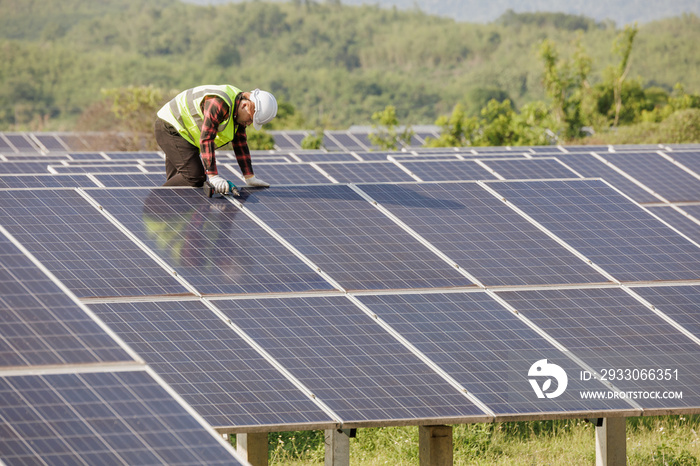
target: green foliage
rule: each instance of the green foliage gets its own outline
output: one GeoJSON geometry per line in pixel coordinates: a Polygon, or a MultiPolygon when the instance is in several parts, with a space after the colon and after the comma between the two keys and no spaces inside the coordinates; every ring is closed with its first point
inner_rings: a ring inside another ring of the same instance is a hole
{"type": "Polygon", "coordinates": [[[249,149],[254,150],[270,150],[274,149],[275,144],[274,139],[270,134],[263,130],[257,131],[249,127],[247,131],[247,140],[249,149]]]}
{"type": "Polygon", "coordinates": [[[368,135],[370,142],[383,150],[397,150],[400,145],[410,145],[411,138],[414,134],[410,127],[406,127],[401,131],[397,128],[399,123],[396,113],[396,109],[393,105],[389,105],[383,111],[375,112],[372,116],[373,125],[372,126],[374,131],[368,135]]]}
{"type": "Polygon", "coordinates": [[[102,89],[102,95],[112,102],[111,110],[117,120],[123,124],[123,128],[118,128],[134,132],[141,132],[150,130],[158,110],[173,97],[172,93],[150,86],[130,86],[123,88],[102,89]]]}
{"type": "Polygon", "coordinates": [[[324,136],[322,128],[318,128],[313,134],[311,133],[308,134],[302,139],[301,144],[302,149],[313,150],[321,149],[323,145],[323,140],[324,136]]]}
{"type": "Polygon", "coordinates": [[[517,13],[510,9],[497,19],[497,22],[505,26],[529,26],[533,25],[539,27],[550,26],[559,29],[563,29],[571,31],[581,30],[585,32],[586,30],[605,27],[594,20],[581,15],[572,15],[563,13],[533,12],[517,13]]]}

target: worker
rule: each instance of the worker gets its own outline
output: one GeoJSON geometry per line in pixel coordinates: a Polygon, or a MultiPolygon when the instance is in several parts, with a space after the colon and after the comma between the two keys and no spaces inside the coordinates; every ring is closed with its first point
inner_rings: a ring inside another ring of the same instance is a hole
{"type": "Polygon", "coordinates": [[[269,184],[256,177],[253,172],[249,148],[247,142],[246,127],[252,124],[257,131],[276,116],[278,107],[275,97],[271,93],[257,89],[246,93],[230,85],[204,85],[183,91],[158,111],[155,126],[155,138],[165,155],[166,181],[163,186],[188,186],[201,187],[207,180],[217,194],[228,194],[236,186],[218,173],[214,150],[231,142],[240,168],[248,187],[269,187],[269,184]]]}

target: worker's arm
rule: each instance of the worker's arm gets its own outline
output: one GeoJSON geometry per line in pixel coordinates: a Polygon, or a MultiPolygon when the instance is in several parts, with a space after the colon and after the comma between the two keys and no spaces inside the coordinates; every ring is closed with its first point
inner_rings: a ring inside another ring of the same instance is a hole
{"type": "Polygon", "coordinates": [[[239,126],[232,142],[232,144],[239,166],[248,186],[255,187],[269,187],[269,184],[255,177],[253,172],[251,158],[249,148],[247,142],[246,126],[239,126]]]}

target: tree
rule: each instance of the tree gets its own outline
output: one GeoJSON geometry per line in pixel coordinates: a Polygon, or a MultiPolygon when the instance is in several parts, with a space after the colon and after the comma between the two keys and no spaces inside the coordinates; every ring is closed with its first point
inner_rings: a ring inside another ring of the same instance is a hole
{"type": "Polygon", "coordinates": [[[613,46],[613,52],[619,55],[621,59],[617,67],[613,69],[613,85],[615,104],[615,116],[613,126],[617,127],[619,120],[620,112],[622,108],[622,86],[629,71],[630,65],[630,57],[635,36],[638,34],[638,28],[635,22],[634,26],[625,26],[624,30],[617,36],[613,46]]]}
{"type": "Polygon", "coordinates": [[[410,127],[405,127],[400,133],[398,127],[399,122],[396,113],[396,108],[392,105],[387,105],[383,111],[375,112],[372,116],[373,125],[372,126],[375,131],[369,134],[368,137],[373,144],[384,150],[397,150],[400,144],[410,145],[411,138],[414,134],[410,127]]]}

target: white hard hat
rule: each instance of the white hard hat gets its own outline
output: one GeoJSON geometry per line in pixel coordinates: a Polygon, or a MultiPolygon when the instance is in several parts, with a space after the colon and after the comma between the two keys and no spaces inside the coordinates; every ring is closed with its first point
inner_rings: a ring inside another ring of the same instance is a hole
{"type": "Polygon", "coordinates": [[[269,122],[276,116],[278,108],[277,102],[274,96],[270,93],[259,89],[256,89],[250,92],[250,100],[255,104],[255,112],[253,118],[253,125],[256,130],[260,130],[263,124],[265,124],[269,122]]]}

